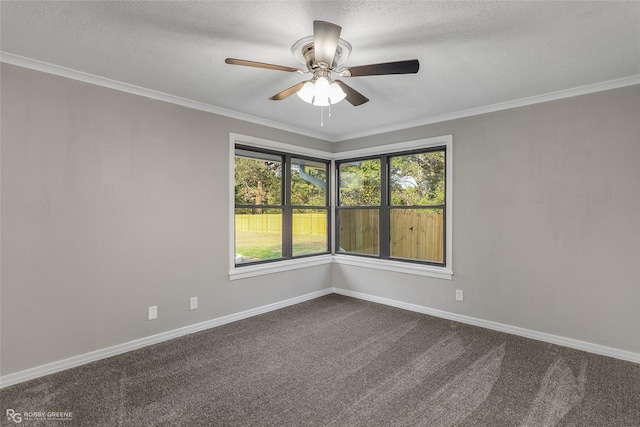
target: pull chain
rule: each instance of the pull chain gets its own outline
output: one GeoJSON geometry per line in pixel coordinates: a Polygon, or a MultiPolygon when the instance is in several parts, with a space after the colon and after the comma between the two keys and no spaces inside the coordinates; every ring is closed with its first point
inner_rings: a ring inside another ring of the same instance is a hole
{"type": "MultiPolygon", "coordinates": [[[[321,106],[321,127],[325,126],[324,125],[324,108],[325,107],[321,106]]],[[[329,102],[328,109],[328,118],[331,118],[331,105],[329,102]]]]}

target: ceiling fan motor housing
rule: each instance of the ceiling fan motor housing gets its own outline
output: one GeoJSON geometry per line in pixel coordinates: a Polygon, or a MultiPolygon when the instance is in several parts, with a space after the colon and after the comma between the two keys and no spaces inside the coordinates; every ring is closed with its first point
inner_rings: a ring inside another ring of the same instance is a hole
{"type": "MultiPolygon", "coordinates": [[[[293,54],[297,61],[306,66],[309,71],[313,71],[322,66],[315,60],[314,36],[307,36],[297,41],[291,48],[293,54]]],[[[326,64],[328,69],[335,70],[339,64],[345,61],[349,56],[351,52],[351,45],[346,41],[342,39],[339,39],[332,64],[326,64]]]]}

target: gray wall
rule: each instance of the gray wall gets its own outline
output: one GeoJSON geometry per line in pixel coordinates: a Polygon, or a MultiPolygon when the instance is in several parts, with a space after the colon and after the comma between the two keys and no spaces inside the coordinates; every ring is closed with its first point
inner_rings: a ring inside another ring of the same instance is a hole
{"type": "Polygon", "coordinates": [[[453,237],[454,279],[448,281],[341,265],[333,266],[334,286],[365,293],[625,350],[640,354],[640,146],[640,86],[633,86],[410,129],[340,143],[337,147],[341,151],[453,133],[454,157],[453,237]],[[455,289],[464,289],[465,302],[455,302],[455,289]]]}
{"type": "Polygon", "coordinates": [[[327,288],[331,281],[331,265],[315,267],[312,275],[302,270],[230,282],[228,278],[229,131],[330,151],[330,143],[26,69],[2,63],[1,255],[1,376],[59,360],[327,288]],[[159,317],[154,321],[147,321],[147,306],[158,305],[159,317]],[[198,295],[200,308],[190,312],[188,299],[198,295]]]}
{"type": "Polygon", "coordinates": [[[2,254],[0,376],[15,372],[334,286],[640,353],[640,170],[640,87],[625,88],[334,144],[9,65],[2,64],[1,250],[2,254]],[[341,265],[329,265],[234,281],[228,280],[228,132],[233,132],[324,150],[346,150],[447,134],[454,135],[454,280],[448,281],[341,265]],[[159,319],[148,322],[146,309],[151,305],[159,306],[159,319]],[[198,295],[201,308],[190,312],[187,299],[198,295]],[[466,291],[464,303],[454,302],[454,288],[466,291]]]}

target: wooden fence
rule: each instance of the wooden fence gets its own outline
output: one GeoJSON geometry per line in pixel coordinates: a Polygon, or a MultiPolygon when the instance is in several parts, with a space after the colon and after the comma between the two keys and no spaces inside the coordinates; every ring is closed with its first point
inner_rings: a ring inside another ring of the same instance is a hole
{"type": "MultiPolygon", "coordinates": [[[[282,229],[282,214],[236,214],[235,221],[236,232],[273,233],[281,233],[282,229]]],[[[313,235],[324,236],[327,232],[327,219],[325,213],[293,213],[293,235],[313,235]]]]}
{"type": "Polygon", "coordinates": [[[362,254],[379,255],[379,212],[375,209],[342,209],[340,212],[340,236],[339,240],[340,250],[362,254]]]}
{"type": "MultiPolygon", "coordinates": [[[[424,211],[412,209],[395,209],[391,211],[390,226],[390,253],[392,257],[439,262],[443,262],[443,250],[444,224],[442,212],[424,211]]],[[[348,252],[377,255],[379,251],[379,215],[376,209],[342,209],[340,215],[340,248],[348,252]]],[[[236,232],[269,233],[282,233],[282,214],[237,214],[235,218],[236,232]]],[[[327,219],[325,213],[295,213],[293,219],[293,235],[325,236],[327,229],[327,219]]]]}
{"type": "Polygon", "coordinates": [[[443,262],[444,215],[438,212],[403,209],[391,210],[390,227],[390,253],[392,257],[438,262],[443,262]]]}
{"type": "MultiPolygon", "coordinates": [[[[443,262],[443,231],[444,223],[442,214],[437,212],[406,209],[396,209],[391,211],[390,224],[390,253],[392,257],[439,262],[443,262]]],[[[346,251],[365,254],[379,254],[379,216],[377,210],[357,210],[345,209],[340,212],[340,247],[346,251]]]]}

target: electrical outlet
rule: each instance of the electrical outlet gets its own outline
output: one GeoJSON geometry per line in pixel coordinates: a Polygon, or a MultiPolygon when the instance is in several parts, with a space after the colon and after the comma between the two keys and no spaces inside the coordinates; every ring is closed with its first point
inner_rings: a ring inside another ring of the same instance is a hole
{"type": "Polygon", "coordinates": [[[191,297],[190,300],[190,310],[194,310],[198,308],[198,297],[191,297]]]}
{"type": "Polygon", "coordinates": [[[148,320],[152,320],[157,318],[157,306],[150,306],[152,307],[148,307],[148,320]]]}
{"type": "Polygon", "coordinates": [[[456,301],[463,301],[463,290],[456,290],[456,296],[455,294],[456,301]]]}

